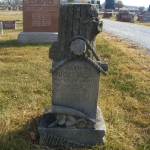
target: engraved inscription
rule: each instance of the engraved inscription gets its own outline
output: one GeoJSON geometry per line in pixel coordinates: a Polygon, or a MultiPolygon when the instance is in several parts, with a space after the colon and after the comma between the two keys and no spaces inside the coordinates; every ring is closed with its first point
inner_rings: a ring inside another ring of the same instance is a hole
{"type": "Polygon", "coordinates": [[[88,115],[92,118],[95,119],[96,116],[93,115],[96,110],[97,106],[97,102],[99,83],[99,73],[92,65],[85,61],[71,61],[61,67],[53,73],[52,98],[52,103],[55,105],[60,105],[73,108],[83,112],[88,115]],[[86,105],[89,104],[89,106],[86,105]]]}
{"type": "Polygon", "coordinates": [[[51,26],[51,14],[39,12],[40,13],[32,13],[32,26],[51,26]]]}
{"type": "Polygon", "coordinates": [[[36,6],[40,6],[43,5],[41,6],[55,5],[59,5],[59,0],[24,0],[24,5],[29,5],[36,6]]]}
{"type": "Polygon", "coordinates": [[[45,133],[42,140],[43,144],[46,144],[47,143],[52,146],[59,147],[66,147],[64,146],[76,148],[81,147],[85,147],[85,145],[81,143],[79,143],[75,141],[70,140],[60,137],[50,134],[45,133]]]}
{"type": "Polygon", "coordinates": [[[48,14],[48,11],[59,11],[58,7],[26,7],[25,11],[29,11],[42,12],[47,12],[48,14]]]}
{"type": "Polygon", "coordinates": [[[69,64],[63,70],[59,71],[56,72],[54,77],[55,83],[54,81],[53,87],[57,92],[57,94],[54,94],[56,98],[67,101],[67,102],[71,101],[70,102],[74,101],[79,102],[83,100],[84,98],[85,100],[88,99],[90,96],[90,90],[93,89],[96,83],[95,78],[94,80],[94,75],[89,66],[79,65],[74,66],[69,64]],[[61,84],[58,83],[62,82],[61,83],[61,84]]]}

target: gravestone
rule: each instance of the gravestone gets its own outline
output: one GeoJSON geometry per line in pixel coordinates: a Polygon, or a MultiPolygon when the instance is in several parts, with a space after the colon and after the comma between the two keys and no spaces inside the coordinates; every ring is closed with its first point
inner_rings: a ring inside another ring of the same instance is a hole
{"type": "Polygon", "coordinates": [[[137,21],[141,21],[142,20],[142,16],[144,15],[138,15],[137,21]]]}
{"type": "Polygon", "coordinates": [[[150,11],[146,12],[145,15],[144,13],[140,22],[150,22],[150,11]]]}
{"type": "Polygon", "coordinates": [[[134,15],[133,13],[131,19],[130,23],[134,23],[134,15]]]}
{"type": "Polygon", "coordinates": [[[0,24],[0,34],[3,34],[3,25],[1,21],[0,24]]]}
{"type": "Polygon", "coordinates": [[[123,16],[128,16],[130,14],[127,12],[120,12],[116,15],[117,21],[122,21],[122,16],[125,15],[123,16]]]}
{"type": "Polygon", "coordinates": [[[109,18],[113,16],[111,15],[113,14],[109,13],[105,12],[107,13],[103,13],[103,18],[109,18]]]}
{"type": "Polygon", "coordinates": [[[60,4],[60,0],[23,0],[23,32],[21,32],[18,36],[18,40],[19,42],[28,43],[52,43],[58,39],[58,21],[60,4]]]}
{"type": "Polygon", "coordinates": [[[121,17],[121,21],[126,22],[130,22],[132,17],[132,15],[131,14],[125,15],[127,14],[122,14],[121,17]]]}
{"type": "Polygon", "coordinates": [[[16,21],[14,20],[15,21],[7,20],[9,21],[0,21],[1,22],[2,22],[3,26],[3,29],[16,29],[16,21]]]}
{"type": "Polygon", "coordinates": [[[84,4],[65,4],[60,7],[59,23],[58,42],[54,42],[50,49],[49,56],[53,61],[52,70],[51,68],[52,78],[52,105],[47,105],[45,108],[44,113],[42,118],[38,129],[40,136],[40,145],[45,145],[49,147],[59,148],[62,147],[68,147],[79,148],[89,146],[93,146],[97,144],[102,144],[106,129],[103,117],[100,109],[97,105],[100,76],[101,71],[104,75],[108,69],[108,63],[102,63],[96,53],[96,35],[102,31],[103,23],[99,18],[98,5],[84,4]]]}

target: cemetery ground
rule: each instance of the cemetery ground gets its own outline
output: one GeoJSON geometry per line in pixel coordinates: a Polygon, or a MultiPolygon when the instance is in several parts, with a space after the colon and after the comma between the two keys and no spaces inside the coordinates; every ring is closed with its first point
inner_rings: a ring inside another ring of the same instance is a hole
{"type": "MultiPolygon", "coordinates": [[[[129,45],[116,37],[102,32],[97,36],[97,52],[102,61],[109,63],[109,70],[107,76],[101,75],[99,93],[99,99],[98,104],[102,110],[102,111],[106,125],[105,145],[101,146],[96,146],[90,149],[97,150],[105,149],[108,150],[150,150],[150,56],[143,50],[138,49],[137,45],[129,45]]],[[[50,44],[23,44],[16,41],[18,35],[22,30],[22,22],[17,22],[17,30],[4,30],[3,34],[0,37],[0,150],[47,150],[50,148],[44,147],[40,147],[38,144],[39,137],[37,129],[42,115],[43,109],[46,105],[51,104],[52,89],[51,76],[48,69],[51,68],[51,61],[48,57],[50,44]]],[[[6,15],[0,16],[0,20],[22,18],[21,14],[15,14],[11,15],[6,15]]],[[[90,148],[84,148],[85,150],[90,148]]]]}

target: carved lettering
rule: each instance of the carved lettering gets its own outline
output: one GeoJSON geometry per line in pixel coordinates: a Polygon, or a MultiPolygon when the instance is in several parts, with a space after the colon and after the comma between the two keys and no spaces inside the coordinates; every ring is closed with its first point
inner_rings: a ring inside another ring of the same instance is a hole
{"type": "Polygon", "coordinates": [[[81,147],[85,147],[85,145],[81,143],[75,142],[77,141],[68,140],[64,138],[52,135],[53,134],[46,134],[45,132],[43,139],[42,138],[43,144],[44,144],[48,142],[50,145],[57,147],[66,147],[64,146],[76,148],[81,147]]]}
{"type": "Polygon", "coordinates": [[[95,113],[90,113],[96,111],[98,93],[99,83],[99,72],[91,65],[88,62],[82,61],[78,63],[77,61],[70,61],[58,69],[53,73],[52,94],[52,103],[55,105],[60,105],[76,109],[84,112],[92,118],[94,119],[97,117],[93,115],[95,113]],[[87,103],[89,104],[89,108],[85,107],[87,103]]]}
{"type": "Polygon", "coordinates": [[[52,139],[52,144],[53,146],[57,146],[59,142],[60,137],[54,136],[53,141],[52,139]]]}
{"type": "Polygon", "coordinates": [[[61,138],[59,142],[58,147],[62,147],[66,145],[67,139],[61,138]]]}
{"type": "Polygon", "coordinates": [[[40,6],[43,5],[41,6],[55,5],[59,5],[59,1],[57,0],[24,0],[24,5],[29,5],[36,6],[40,6]]]}
{"type": "Polygon", "coordinates": [[[26,7],[25,11],[31,11],[40,12],[44,12],[48,14],[50,10],[51,11],[59,11],[58,8],[59,7],[39,7],[41,8],[37,7],[26,7]]]}
{"type": "Polygon", "coordinates": [[[51,143],[53,138],[53,135],[50,135],[49,133],[48,138],[48,143],[51,143]]]}
{"type": "Polygon", "coordinates": [[[51,15],[49,14],[38,12],[40,13],[32,13],[32,26],[51,26],[51,15]]]}
{"type": "Polygon", "coordinates": [[[73,145],[73,141],[69,140],[68,140],[66,144],[66,146],[71,147],[73,145]]]}

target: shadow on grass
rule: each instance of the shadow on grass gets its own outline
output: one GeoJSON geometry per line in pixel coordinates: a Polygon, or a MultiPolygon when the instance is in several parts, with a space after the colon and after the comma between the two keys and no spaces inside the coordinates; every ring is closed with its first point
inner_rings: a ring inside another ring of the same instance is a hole
{"type": "Polygon", "coordinates": [[[30,120],[25,124],[24,124],[22,128],[8,133],[9,134],[4,135],[0,135],[0,150],[32,150],[39,149],[38,146],[39,142],[39,138],[38,129],[39,123],[41,119],[41,116],[37,116],[39,117],[33,118],[30,120]]]}
{"type": "Polygon", "coordinates": [[[1,41],[0,44],[0,48],[4,48],[13,47],[18,47],[16,48],[20,47],[33,46],[40,46],[38,45],[43,46],[51,46],[51,43],[47,44],[42,44],[38,43],[40,44],[36,43],[38,44],[29,43],[31,44],[27,43],[21,43],[16,40],[10,40],[6,41],[1,41]]]}
{"type": "MultiPolygon", "coordinates": [[[[0,150],[79,150],[75,148],[53,148],[49,148],[45,146],[40,146],[39,143],[40,135],[39,137],[38,129],[42,116],[38,116],[34,118],[33,118],[30,120],[25,124],[24,124],[22,128],[8,133],[6,134],[0,135],[0,150]]],[[[91,148],[81,148],[79,149],[85,150],[106,150],[104,143],[103,145],[99,146],[95,146],[91,148]]]]}

